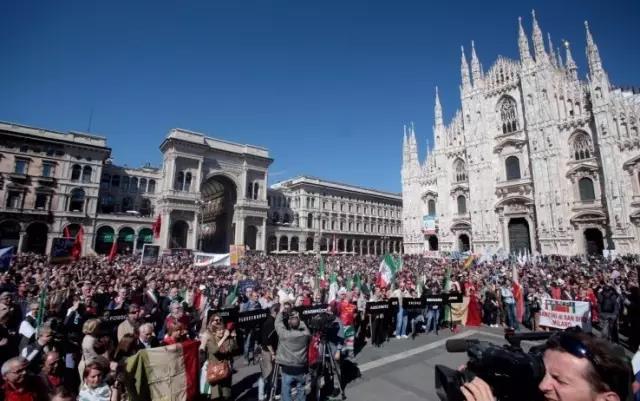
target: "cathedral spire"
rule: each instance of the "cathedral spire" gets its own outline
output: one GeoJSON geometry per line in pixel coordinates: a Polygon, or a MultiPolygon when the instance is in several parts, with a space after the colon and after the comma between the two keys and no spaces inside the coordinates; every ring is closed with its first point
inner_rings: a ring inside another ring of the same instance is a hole
{"type": "Polygon", "coordinates": [[[566,50],[566,57],[565,55],[566,62],[566,66],[567,74],[576,81],[578,79],[577,70],[577,66],[575,62],[572,57],[570,46],[569,42],[565,40],[564,43],[566,50]]]}
{"type": "Polygon", "coordinates": [[[472,48],[471,61],[471,69],[474,87],[478,87],[481,81],[481,75],[480,64],[477,56],[476,53],[474,41],[472,39],[471,44],[472,48]]]}
{"type": "Polygon", "coordinates": [[[519,30],[519,34],[518,43],[521,62],[523,64],[531,62],[531,57],[530,53],[529,44],[527,37],[525,34],[522,24],[522,18],[518,17],[519,30]]]}
{"type": "Polygon", "coordinates": [[[415,126],[412,121],[409,128],[410,132],[409,141],[409,154],[410,166],[415,168],[419,166],[419,161],[417,148],[417,144],[415,132],[415,126]]]}
{"type": "Polygon", "coordinates": [[[532,38],[534,49],[535,58],[537,63],[543,62],[547,57],[544,46],[543,35],[536,18],[535,11],[536,10],[532,10],[533,30],[532,34],[532,38]]]}
{"type": "Polygon", "coordinates": [[[549,57],[551,64],[557,67],[557,61],[556,56],[551,38],[551,36],[549,32],[547,35],[548,39],[549,55],[549,57]]]}
{"type": "Polygon", "coordinates": [[[462,87],[464,91],[470,87],[470,75],[469,66],[466,59],[463,46],[461,46],[461,67],[462,87]]]}
{"type": "Polygon", "coordinates": [[[560,48],[559,46],[556,50],[557,56],[557,64],[558,68],[562,69],[563,67],[563,63],[560,48]]]}
{"type": "Polygon", "coordinates": [[[442,109],[439,97],[438,87],[436,85],[435,90],[435,104],[434,109],[435,123],[435,127],[438,128],[443,126],[443,118],[442,109]]]}
{"type": "Polygon", "coordinates": [[[594,41],[587,21],[584,22],[586,32],[587,46],[586,53],[591,77],[593,77],[602,71],[602,63],[600,57],[598,48],[594,41]]]}

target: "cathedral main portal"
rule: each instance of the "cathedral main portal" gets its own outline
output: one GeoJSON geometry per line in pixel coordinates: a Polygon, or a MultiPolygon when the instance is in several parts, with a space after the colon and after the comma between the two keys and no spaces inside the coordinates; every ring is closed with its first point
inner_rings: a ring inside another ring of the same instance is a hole
{"type": "Polygon", "coordinates": [[[525,218],[511,218],[508,225],[509,243],[509,249],[510,253],[515,253],[517,254],[531,252],[531,246],[529,224],[525,218]]]}

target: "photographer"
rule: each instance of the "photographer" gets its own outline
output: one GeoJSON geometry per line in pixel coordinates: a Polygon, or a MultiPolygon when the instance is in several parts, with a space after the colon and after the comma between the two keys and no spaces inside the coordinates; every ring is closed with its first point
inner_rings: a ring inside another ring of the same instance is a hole
{"type": "MultiPolygon", "coordinates": [[[[544,398],[549,401],[625,401],[630,394],[632,377],[630,361],[625,357],[623,351],[606,341],[581,332],[563,332],[550,338],[544,347],[543,362],[546,371],[538,387],[544,398]]],[[[472,381],[466,383],[460,388],[467,401],[493,401],[495,398],[489,385],[479,377],[475,377],[472,381]]]]}
{"type": "Polygon", "coordinates": [[[297,390],[296,397],[298,401],[305,401],[305,393],[304,389],[307,366],[308,345],[310,336],[309,330],[304,323],[300,319],[298,312],[292,310],[286,317],[286,323],[283,311],[277,314],[275,321],[275,327],[279,341],[276,353],[276,362],[280,365],[282,373],[281,392],[282,401],[291,401],[291,388],[294,384],[297,390]]]}

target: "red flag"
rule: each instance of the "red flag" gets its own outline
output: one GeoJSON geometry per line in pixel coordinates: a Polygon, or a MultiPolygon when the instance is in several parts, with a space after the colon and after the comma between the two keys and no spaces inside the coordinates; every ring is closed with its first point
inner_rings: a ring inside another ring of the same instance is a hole
{"type": "Polygon", "coordinates": [[[69,230],[68,226],[65,226],[63,230],[63,234],[64,238],[70,238],[72,237],[69,230]]]}
{"type": "Polygon", "coordinates": [[[109,263],[113,263],[113,259],[114,260],[117,253],[117,238],[115,238],[114,237],[113,242],[108,258],[109,263]]]}
{"type": "Polygon", "coordinates": [[[154,238],[159,238],[160,234],[161,226],[161,215],[158,215],[156,221],[153,223],[152,228],[154,238]]]}
{"type": "Polygon", "coordinates": [[[83,244],[84,231],[83,226],[80,226],[80,227],[76,235],[72,250],[72,256],[75,261],[79,260],[81,256],[82,252],[83,244]]]}

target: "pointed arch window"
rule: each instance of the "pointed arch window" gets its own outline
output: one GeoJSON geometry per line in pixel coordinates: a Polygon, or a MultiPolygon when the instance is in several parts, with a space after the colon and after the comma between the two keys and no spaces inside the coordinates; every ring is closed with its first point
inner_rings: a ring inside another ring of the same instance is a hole
{"type": "Polygon", "coordinates": [[[457,198],[457,205],[458,213],[459,215],[463,215],[467,213],[466,203],[466,199],[465,196],[461,195],[460,194],[457,198]]]}
{"type": "Polygon", "coordinates": [[[595,192],[593,182],[590,178],[584,177],[579,180],[579,187],[580,197],[581,201],[586,202],[595,201],[595,192]]]}
{"type": "Polygon", "coordinates": [[[506,178],[508,180],[516,180],[521,178],[519,159],[515,156],[510,156],[505,160],[506,178]]]}
{"type": "Polygon", "coordinates": [[[466,171],[466,167],[464,161],[460,159],[457,159],[454,163],[454,182],[462,182],[467,180],[466,171]]]}
{"type": "Polygon", "coordinates": [[[591,158],[593,153],[593,149],[591,140],[588,134],[584,133],[579,133],[581,134],[576,135],[574,139],[572,144],[573,156],[575,160],[582,160],[591,158]]]}
{"type": "Polygon", "coordinates": [[[514,132],[518,130],[518,123],[516,109],[516,103],[514,99],[510,97],[503,97],[500,101],[498,105],[498,111],[500,115],[500,120],[502,124],[502,133],[506,134],[514,132]]]}

